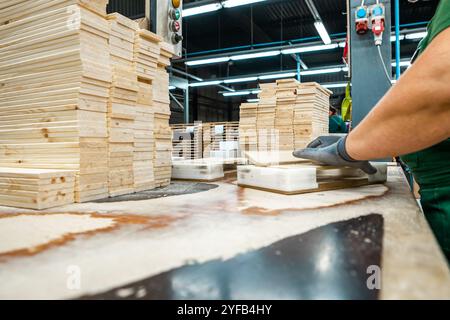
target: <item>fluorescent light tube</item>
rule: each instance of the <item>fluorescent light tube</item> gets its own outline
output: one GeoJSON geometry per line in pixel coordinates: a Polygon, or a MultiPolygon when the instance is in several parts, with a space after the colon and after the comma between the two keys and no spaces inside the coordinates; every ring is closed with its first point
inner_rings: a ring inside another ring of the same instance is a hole
{"type": "Polygon", "coordinates": [[[331,42],[330,36],[329,35],[325,28],[325,27],[322,22],[318,21],[319,22],[315,22],[314,25],[318,32],[324,44],[330,44],[331,42]]]}
{"type": "Polygon", "coordinates": [[[260,99],[247,99],[247,102],[250,103],[256,103],[260,101],[260,99]]]}
{"type": "MultiPolygon", "coordinates": [[[[409,61],[400,61],[400,67],[407,67],[411,66],[411,62],[409,61]]],[[[397,65],[396,61],[395,63],[394,61],[392,64],[393,67],[396,67],[397,65]]]]}
{"type": "Polygon", "coordinates": [[[223,2],[223,6],[226,8],[230,8],[238,6],[250,4],[264,1],[266,0],[227,0],[223,2]]]}
{"type": "Polygon", "coordinates": [[[222,81],[218,80],[214,81],[212,81],[198,82],[189,84],[189,87],[201,87],[206,86],[217,85],[222,83],[222,81]]]}
{"type": "Polygon", "coordinates": [[[190,8],[184,9],[182,12],[182,16],[185,17],[201,14],[209,12],[216,11],[222,8],[222,5],[219,3],[211,3],[213,4],[209,4],[201,6],[190,8]]]}
{"type": "Polygon", "coordinates": [[[274,51],[261,52],[255,53],[244,54],[232,56],[229,58],[234,61],[241,60],[251,59],[265,57],[269,57],[278,55],[281,53],[278,49],[274,51]]]}
{"type": "Polygon", "coordinates": [[[323,87],[328,88],[343,88],[347,87],[347,83],[336,83],[334,84],[323,84],[323,87]]]}
{"type": "Polygon", "coordinates": [[[342,70],[342,68],[338,67],[340,68],[332,68],[315,70],[301,71],[301,75],[305,75],[304,76],[308,75],[325,74],[341,72],[342,70]]]}
{"type": "Polygon", "coordinates": [[[338,48],[340,46],[336,43],[332,44],[324,45],[320,45],[305,47],[301,47],[297,48],[287,49],[281,51],[282,54],[293,54],[298,53],[313,52],[317,51],[330,50],[338,48]]]}
{"type": "Polygon", "coordinates": [[[277,79],[284,78],[295,77],[296,75],[296,73],[292,72],[290,73],[282,73],[266,75],[259,76],[259,79],[262,80],[277,79]]]}
{"type": "Polygon", "coordinates": [[[227,92],[223,93],[223,96],[227,96],[225,97],[232,96],[238,96],[245,95],[249,95],[252,93],[249,91],[239,91],[235,92],[227,92]]]}
{"type": "Polygon", "coordinates": [[[406,39],[411,40],[417,39],[421,39],[427,36],[427,32],[417,32],[419,33],[415,33],[407,34],[405,37],[406,39]]]}
{"type": "Polygon", "coordinates": [[[263,90],[259,89],[255,89],[250,91],[252,92],[250,93],[254,94],[258,94],[263,90]]]}
{"type": "MultiPolygon", "coordinates": [[[[394,35],[393,35],[390,37],[390,41],[393,42],[397,41],[396,40],[396,36],[394,35]]],[[[400,35],[399,38],[400,42],[401,41],[405,39],[405,36],[404,35],[400,35]]]]}
{"type": "Polygon", "coordinates": [[[225,62],[228,62],[230,58],[228,57],[219,57],[217,58],[213,58],[197,60],[188,61],[187,60],[186,65],[191,66],[195,66],[209,64],[225,62]]]}
{"type": "Polygon", "coordinates": [[[177,88],[174,86],[169,86],[169,90],[173,90],[177,88]]]}
{"type": "Polygon", "coordinates": [[[258,77],[245,77],[247,78],[242,78],[230,79],[224,80],[224,83],[228,84],[233,83],[246,82],[257,81],[258,79],[258,77]]]}

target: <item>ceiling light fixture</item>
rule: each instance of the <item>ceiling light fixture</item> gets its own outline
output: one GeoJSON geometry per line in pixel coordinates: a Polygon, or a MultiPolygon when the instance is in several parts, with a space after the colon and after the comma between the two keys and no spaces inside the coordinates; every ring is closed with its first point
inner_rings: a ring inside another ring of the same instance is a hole
{"type": "Polygon", "coordinates": [[[339,47],[339,44],[335,43],[331,44],[323,45],[318,45],[305,47],[301,47],[289,49],[282,50],[281,53],[284,54],[289,54],[302,53],[319,51],[335,49],[339,47]]]}
{"type": "Polygon", "coordinates": [[[223,95],[224,96],[226,97],[231,96],[237,96],[248,95],[252,94],[251,91],[247,90],[245,91],[228,92],[224,92],[223,95]]]}
{"type": "Polygon", "coordinates": [[[229,84],[233,83],[246,82],[257,81],[258,79],[258,77],[254,76],[256,77],[248,77],[242,78],[228,79],[224,80],[224,83],[229,84]]]}
{"type": "Polygon", "coordinates": [[[285,73],[281,73],[265,75],[259,76],[259,79],[262,80],[277,79],[284,78],[295,77],[296,75],[296,73],[292,72],[289,72],[285,73]]]}
{"type": "Polygon", "coordinates": [[[275,56],[280,54],[282,52],[279,50],[273,50],[275,51],[271,51],[252,53],[244,54],[231,56],[230,59],[234,61],[250,59],[258,58],[275,56]]]}
{"type": "Polygon", "coordinates": [[[405,38],[409,40],[421,39],[426,37],[427,36],[427,32],[419,32],[417,33],[413,33],[407,34],[406,33],[405,38]]]}
{"type": "Polygon", "coordinates": [[[183,18],[190,16],[206,13],[216,11],[222,9],[222,7],[221,3],[211,3],[213,4],[209,4],[201,6],[183,9],[182,14],[183,18]]]}
{"type": "Polygon", "coordinates": [[[314,25],[320,36],[322,40],[326,45],[331,43],[331,39],[323,23],[324,22],[318,21],[314,23],[314,25]]]}
{"type": "Polygon", "coordinates": [[[226,8],[230,8],[245,5],[261,2],[262,2],[267,0],[227,0],[223,2],[223,7],[226,8]]]}
{"type": "Polygon", "coordinates": [[[189,61],[186,62],[186,65],[190,66],[194,66],[210,64],[217,63],[227,62],[231,59],[228,57],[219,57],[217,58],[213,58],[197,60],[189,61]]]}
{"type": "Polygon", "coordinates": [[[343,68],[339,67],[337,67],[333,68],[321,69],[316,70],[300,71],[301,75],[305,76],[312,75],[322,74],[337,73],[343,71],[343,68]]]}
{"type": "Polygon", "coordinates": [[[189,87],[200,87],[216,85],[220,84],[224,81],[220,80],[217,80],[213,81],[208,81],[192,83],[189,84],[189,87]]]}

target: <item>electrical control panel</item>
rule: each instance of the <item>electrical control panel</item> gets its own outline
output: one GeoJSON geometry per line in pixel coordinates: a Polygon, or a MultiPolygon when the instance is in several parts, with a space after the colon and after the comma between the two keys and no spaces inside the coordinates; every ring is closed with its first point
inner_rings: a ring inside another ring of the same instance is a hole
{"type": "Polygon", "coordinates": [[[182,31],[182,14],[183,0],[152,0],[156,1],[157,23],[156,29],[156,33],[162,37],[164,41],[173,45],[175,50],[175,55],[182,57],[182,44],[183,40],[182,31]]]}

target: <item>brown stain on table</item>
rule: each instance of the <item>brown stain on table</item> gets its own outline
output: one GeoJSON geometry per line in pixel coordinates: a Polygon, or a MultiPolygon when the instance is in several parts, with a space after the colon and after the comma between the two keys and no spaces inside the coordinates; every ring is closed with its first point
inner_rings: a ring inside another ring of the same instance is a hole
{"type": "MultiPolygon", "coordinates": [[[[261,216],[277,216],[282,214],[286,212],[301,212],[309,210],[313,210],[346,206],[359,203],[359,202],[373,199],[385,196],[390,190],[385,184],[386,190],[382,194],[376,195],[369,195],[360,199],[345,201],[333,204],[324,205],[320,205],[315,207],[309,208],[293,208],[271,209],[273,210],[260,207],[250,207],[240,211],[243,215],[261,216]]],[[[237,191],[238,198],[243,201],[245,200],[245,187],[239,187],[237,191]]]]}
{"type": "Polygon", "coordinates": [[[111,232],[117,230],[126,225],[139,225],[143,227],[139,230],[147,230],[164,228],[169,226],[176,221],[185,217],[179,216],[168,216],[164,215],[150,216],[146,216],[120,213],[114,214],[107,213],[103,214],[96,212],[88,212],[84,213],[76,212],[66,212],[56,213],[41,212],[37,213],[19,213],[0,215],[0,219],[22,216],[27,216],[34,217],[56,215],[70,215],[89,216],[94,219],[110,219],[113,221],[113,225],[83,232],[67,233],[58,238],[37,246],[1,253],[0,254],[0,262],[4,262],[6,259],[10,258],[28,256],[33,256],[44,251],[61,246],[75,239],[80,236],[89,237],[99,234],[111,232]]]}

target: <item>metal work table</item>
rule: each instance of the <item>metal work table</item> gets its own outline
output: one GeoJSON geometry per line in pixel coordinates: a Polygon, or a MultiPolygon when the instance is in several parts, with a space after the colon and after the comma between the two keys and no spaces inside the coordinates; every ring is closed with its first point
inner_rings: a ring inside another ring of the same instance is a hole
{"type": "Polygon", "coordinates": [[[0,234],[0,298],[69,298],[100,299],[104,298],[181,299],[367,299],[450,298],[450,271],[418,205],[409,190],[404,175],[398,167],[390,167],[387,185],[376,185],[358,188],[292,196],[277,195],[257,190],[238,188],[232,179],[197,188],[193,184],[178,185],[178,191],[141,194],[111,202],[76,204],[43,212],[0,207],[0,232],[7,220],[9,230],[14,227],[15,235],[0,234]],[[377,272],[378,266],[382,279],[369,277],[377,272]],[[367,286],[367,282],[381,285],[381,289],[367,286]],[[20,232],[26,226],[28,232],[20,232]]]}

